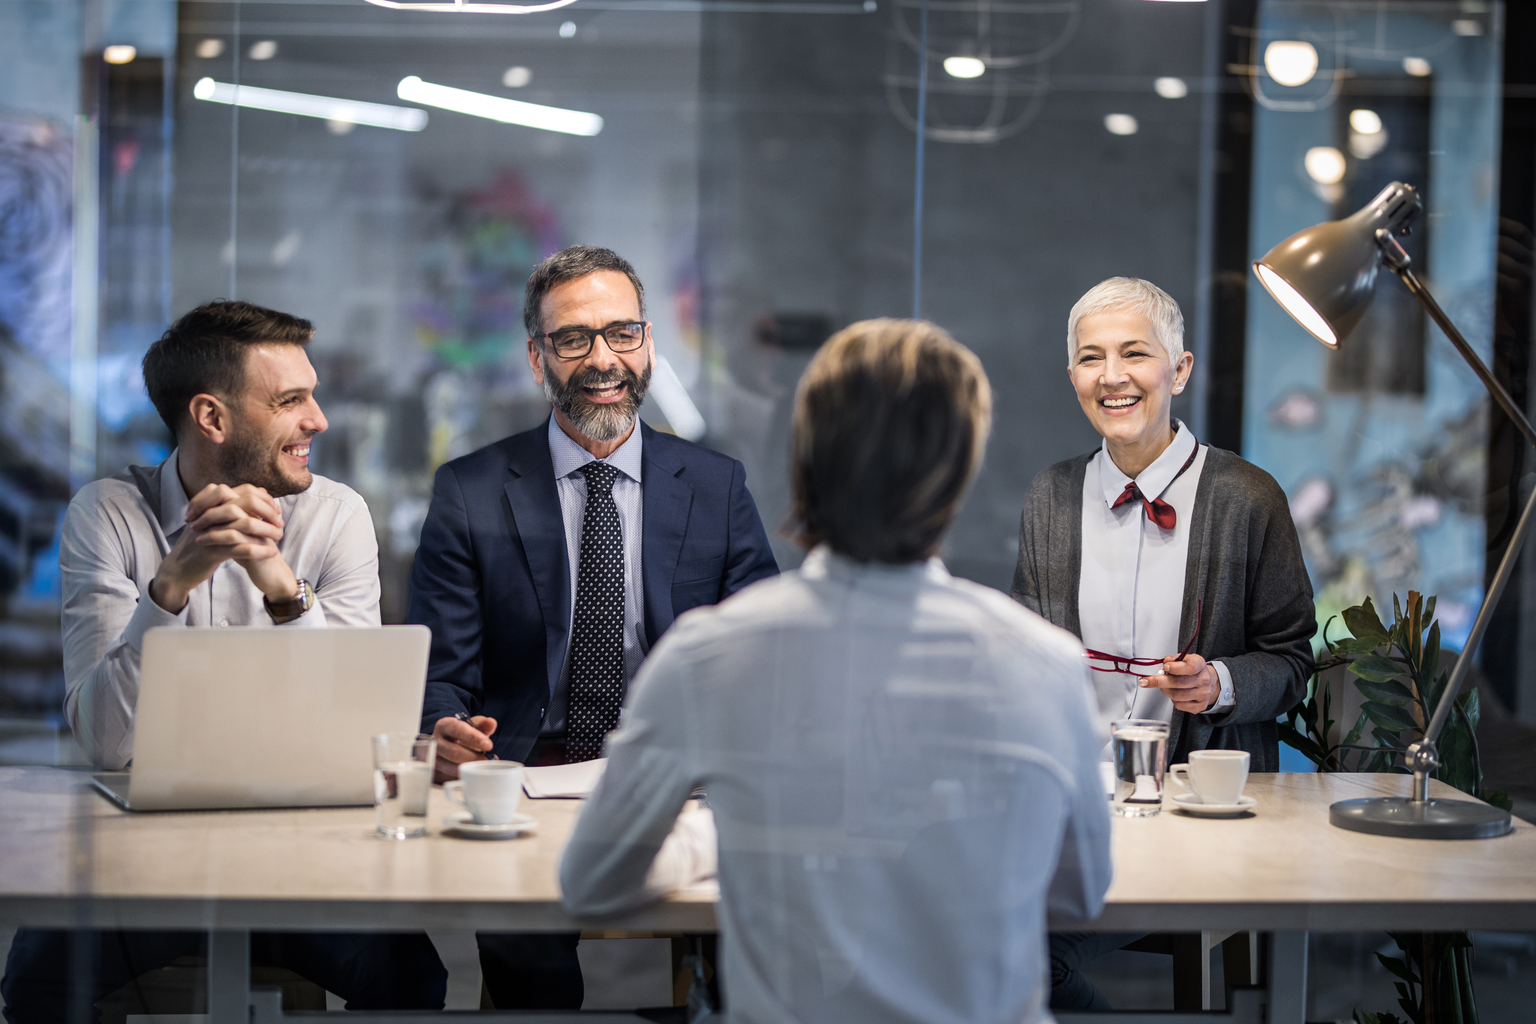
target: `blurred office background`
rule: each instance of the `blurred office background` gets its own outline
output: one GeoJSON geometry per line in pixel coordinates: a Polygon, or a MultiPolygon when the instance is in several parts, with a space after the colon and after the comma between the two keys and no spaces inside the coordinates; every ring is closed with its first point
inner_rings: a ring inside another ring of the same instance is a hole
{"type": "MultiPolygon", "coordinates": [[[[396,12],[355,0],[0,0],[0,762],[77,759],[61,715],[57,530],[70,495],[86,481],[166,456],[169,439],[142,393],[142,352],[181,311],[219,296],[247,299],[310,318],[329,432],[316,441],[315,467],[364,493],[379,531],[386,621],[400,621],[433,470],[446,460],[541,421],[548,411],[524,364],[521,285],[538,259],[573,241],[610,246],[632,260],[644,280],[661,361],[645,418],[740,458],[783,567],[801,555],[776,533],[786,516],[785,444],[794,384],[818,344],[849,321],[913,311],[919,0],[582,0],[560,11],[516,16],[396,12]],[[595,136],[521,127],[399,99],[403,78],[601,116],[595,136]],[[219,90],[234,84],[428,111],[425,128],[407,130],[228,105],[219,90]]],[[[953,572],[1005,590],[1013,570],[1020,499],[1039,469],[1097,444],[1064,375],[1066,312],[1084,290],[1110,274],[1148,277],[1183,305],[1197,373],[1175,410],[1202,439],[1239,452],[1272,473],[1290,496],[1324,619],[1369,594],[1383,607],[1410,588],[1437,595],[1448,646],[1463,639],[1528,481],[1529,458],[1467,369],[1395,281],[1387,281],[1348,353],[1325,352],[1254,285],[1247,263],[1296,229],[1352,212],[1394,178],[1420,186],[1428,203],[1409,247],[1439,300],[1522,403],[1530,392],[1532,204],[1536,202],[1536,23],[1526,5],[1467,0],[1378,2],[1066,0],[944,0],[931,9],[920,310],[981,355],[997,394],[996,428],[985,468],[945,553],[953,572]]],[[[1536,725],[1536,557],[1527,558],[1481,653],[1488,772],[1523,801],[1536,799],[1526,729],[1536,725]]],[[[1532,963],[1530,944],[1501,952],[1511,966],[1532,963]]]]}

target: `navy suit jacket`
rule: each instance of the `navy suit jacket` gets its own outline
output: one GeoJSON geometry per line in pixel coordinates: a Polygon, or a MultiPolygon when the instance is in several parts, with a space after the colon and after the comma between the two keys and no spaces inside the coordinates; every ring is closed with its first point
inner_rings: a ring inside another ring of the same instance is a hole
{"type": "MultiPolygon", "coordinates": [[[[572,594],[566,540],[545,423],[448,463],[440,468],[412,570],[408,622],[430,626],[432,639],[422,723],[428,733],[438,719],[462,711],[496,718],[495,753],[503,759],[524,761],[538,736],[567,650],[572,594]]],[[[739,461],[641,424],[643,508],[642,561],[645,635],[652,647],[680,613],[697,606],[713,604],[778,570],[739,461]]]]}

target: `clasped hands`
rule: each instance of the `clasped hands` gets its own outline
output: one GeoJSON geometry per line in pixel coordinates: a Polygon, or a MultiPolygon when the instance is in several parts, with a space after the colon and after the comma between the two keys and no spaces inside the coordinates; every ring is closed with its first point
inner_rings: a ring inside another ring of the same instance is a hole
{"type": "Polygon", "coordinates": [[[219,565],[232,559],[244,569],[255,586],[273,603],[291,600],[298,594],[298,582],[276,545],[283,536],[283,519],[279,503],[263,488],[248,484],[231,487],[221,484],[209,484],[190,500],[186,515],[187,526],[163,561],[149,588],[150,597],[163,609],[178,614],[186,605],[190,591],[211,577],[219,565]]]}
{"type": "Polygon", "coordinates": [[[1162,673],[1141,677],[1138,685],[1143,688],[1159,688],[1170,700],[1176,709],[1192,714],[1204,712],[1216,703],[1220,693],[1220,680],[1214,667],[1198,654],[1189,653],[1180,658],[1177,654],[1164,658],[1162,673]]]}

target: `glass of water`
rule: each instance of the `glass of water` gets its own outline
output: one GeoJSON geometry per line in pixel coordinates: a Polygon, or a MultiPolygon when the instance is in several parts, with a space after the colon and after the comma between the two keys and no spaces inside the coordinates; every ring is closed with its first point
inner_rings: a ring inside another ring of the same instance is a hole
{"type": "Polygon", "coordinates": [[[374,784],[377,832],[386,838],[403,839],[425,835],[428,801],[435,758],[435,739],[430,735],[408,732],[376,734],[373,738],[374,766],[374,784]]]}
{"type": "Polygon", "coordinates": [[[1157,815],[1161,809],[1165,755],[1169,729],[1168,723],[1146,719],[1129,719],[1111,723],[1112,758],[1115,780],[1113,807],[1115,814],[1131,817],[1157,815]]]}

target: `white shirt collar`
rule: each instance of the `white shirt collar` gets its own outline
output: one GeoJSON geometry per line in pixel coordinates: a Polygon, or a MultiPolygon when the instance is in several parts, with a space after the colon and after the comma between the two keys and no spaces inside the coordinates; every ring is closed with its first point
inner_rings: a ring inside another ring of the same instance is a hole
{"type": "MultiPolygon", "coordinates": [[[[554,468],[554,477],[558,480],[577,472],[589,462],[596,461],[590,452],[580,446],[562,430],[551,412],[548,424],[548,441],[554,468]]],[[[603,461],[638,483],[642,482],[642,430],[637,419],[631,434],[620,447],[603,461]]]]}
{"type": "MultiPolygon", "coordinates": [[[[1176,432],[1172,441],[1162,454],[1134,479],[1147,501],[1158,499],[1179,473],[1198,443],[1191,432],[1180,420],[1175,420],[1176,432]]],[[[1112,507],[1132,478],[1123,473],[1109,455],[1105,445],[1098,453],[1100,483],[1106,505],[1112,507]]]]}
{"type": "Polygon", "coordinates": [[[178,450],[173,450],[160,466],[160,495],[158,518],[164,534],[168,539],[185,526],[189,500],[179,476],[178,461],[178,450]]]}

